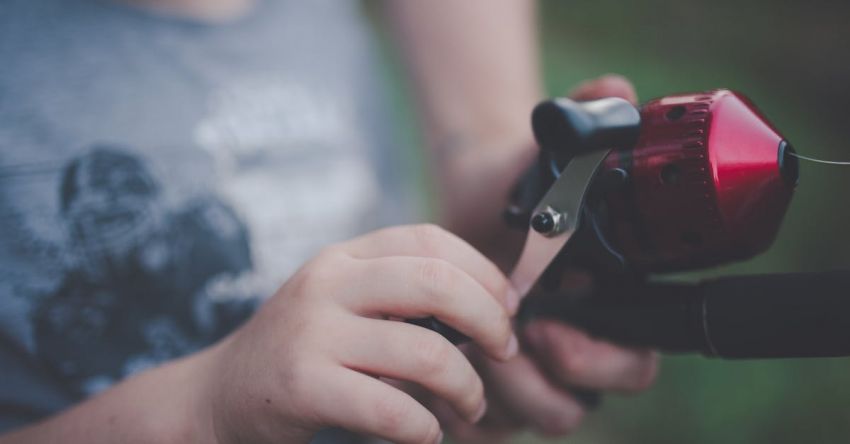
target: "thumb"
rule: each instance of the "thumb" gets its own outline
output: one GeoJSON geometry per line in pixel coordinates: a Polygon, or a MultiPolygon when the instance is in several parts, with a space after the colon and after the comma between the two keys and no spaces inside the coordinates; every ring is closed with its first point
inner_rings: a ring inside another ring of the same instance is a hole
{"type": "Polygon", "coordinates": [[[621,75],[613,74],[607,74],[594,79],[592,79],[581,83],[570,92],[570,97],[577,100],[589,100],[607,97],[619,97],[625,99],[634,104],[637,102],[637,95],[633,86],[630,81],[621,75]]]}

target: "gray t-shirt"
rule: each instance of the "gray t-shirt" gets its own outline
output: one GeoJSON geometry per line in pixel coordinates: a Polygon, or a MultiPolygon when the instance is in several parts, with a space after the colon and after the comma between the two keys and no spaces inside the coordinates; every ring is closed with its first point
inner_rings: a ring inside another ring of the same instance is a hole
{"type": "Polygon", "coordinates": [[[210,344],[244,320],[260,298],[270,296],[301,263],[325,245],[407,217],[410,204],[396,168],[387,133],[371,41],[355,2],[266,0],[247,16],[227,24],[213,25],[162,16],[99,0],[4,0],[0,10],[0,431],[51,414],[136,372],[210,344]]]}

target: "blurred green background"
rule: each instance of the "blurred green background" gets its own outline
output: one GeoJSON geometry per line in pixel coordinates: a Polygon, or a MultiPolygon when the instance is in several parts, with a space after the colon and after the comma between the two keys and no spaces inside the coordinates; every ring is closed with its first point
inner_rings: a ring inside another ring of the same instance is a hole
{"type": "MultiPolygon", "coordinates": [[[[749,1],[673,2],[654,0],[627,2],[608,0],[542,1],[541,6],[541,38],[546,86],[550,95],[563,94],[581,80],[612,72],[622,74],[634,81],[642,100],[667,94],[725,87],[745,92],[765,113],[802,154],[827,159],[850,160],[850,127],[850,2],[749,1]]],[[[567,441],[578,443],[778,443],[847,442],[850,438],[850,359],[748,361],[723,361],[691,356],[665,357],[657,385],[645,394],[630,398],[608,395],[601,409],[588,417],[586,424],[567,441]]],[[[675,277],[685,279],[743,273],[821,270],[850,267],[850,207],[847,196],[850,191],[850,167],[828,166],[802,162],[800,183],[776,243],[769,252],[747,262],[675,277]]],[[[386,68],[394,88],[393,100],[398,111],[400,135],[411,148],[418,144],[410,96],[400,74],[397,58],[388,55],[386,68]]],[[[411,149],[411,175],[419,171],[416,151],[411,149]]],[[[541,439],[524,435],[518,441],[533,444],[541,439]]]]}

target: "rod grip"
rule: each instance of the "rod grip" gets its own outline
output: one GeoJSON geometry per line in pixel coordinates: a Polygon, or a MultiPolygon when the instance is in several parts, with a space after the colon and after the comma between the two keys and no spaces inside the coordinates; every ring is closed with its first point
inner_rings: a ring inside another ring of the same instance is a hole
{"type": "Polygon", "coordinates": [[[593,335],[627,345],[658,348],[668,352],[700,352],[706,355],[727,358],[781,358],[850,356],[850,271],[760,275],[721,278],[696,284],[673,284],[667,283],[608,287],[599,293],[575,302],[558,295],[548,295],[535,303],[527,316],[557,318],[581,328],[593,335]]]}
{"type": "Polygon", "coordinates": [[[733,358],[833,357],[850,355],[850,277],[850,271],[833,271],[829,272],[782,274],[734,277],[705,282],[700,286],[705,299],[705,314],[704,327],[710,340],[708,351],[723,357],[733,358]]]}

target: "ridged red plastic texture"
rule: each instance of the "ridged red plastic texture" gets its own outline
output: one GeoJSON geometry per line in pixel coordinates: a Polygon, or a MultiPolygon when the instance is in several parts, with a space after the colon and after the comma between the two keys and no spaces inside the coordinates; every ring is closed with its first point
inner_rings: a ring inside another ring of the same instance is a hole
{"type": "Polygon", "coordinates": [[[628,183],[607,196],[610,218],[609,241],[622,252],[632,266],[645,271],[671,271],[715,265],[734,260],[746,259],[767,249],[774,240],[791,197],[796,180],[784,179],[780,169],[780,145],[785,139],[743,95],[726,89],[707,92],[669,96],[648,102],[641,109],[641,135],[634,149],[615,150],[605,161],[604,169],[620,168],[628,172],[628,183]]]}

